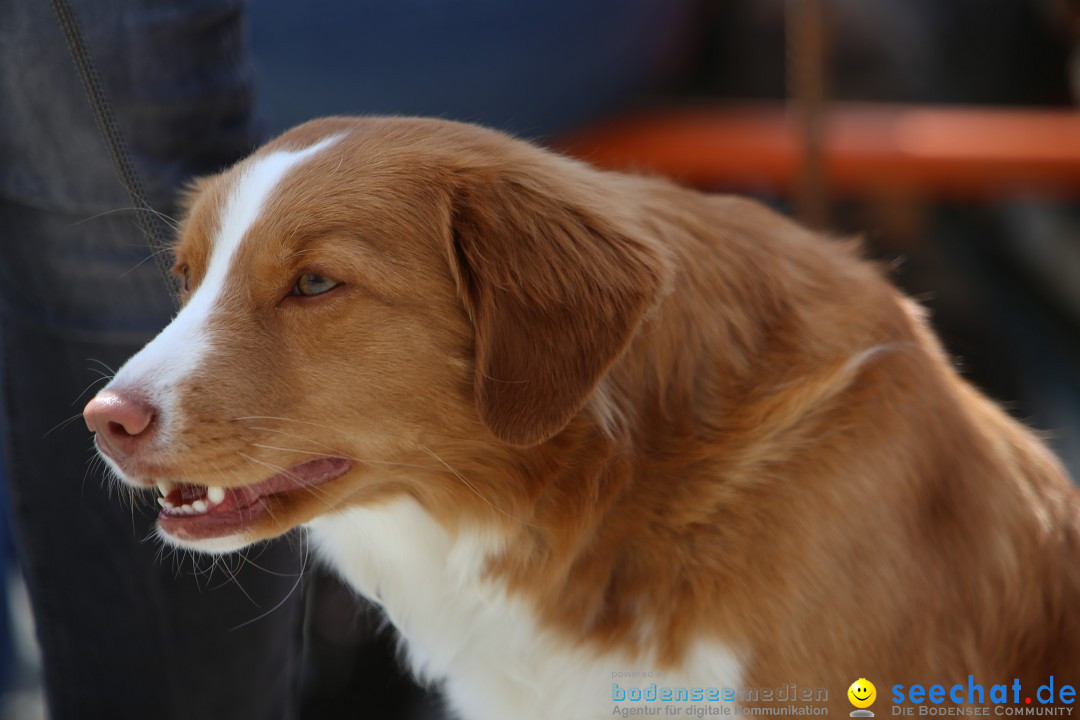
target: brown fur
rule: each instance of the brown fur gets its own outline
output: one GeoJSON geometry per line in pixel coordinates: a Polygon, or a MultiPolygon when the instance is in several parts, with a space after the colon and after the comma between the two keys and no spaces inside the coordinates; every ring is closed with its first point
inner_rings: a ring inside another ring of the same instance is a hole
{"type": "MultiPolygon", "coordinates": [[[[330,509],[409,494],[449,528],[493,527],[508,539],[489,569],[567,641],[600,649],[640,647],[643,617],[653,626],[664,664],[676,666],[694,640],[711,639],[747,653],[746,687],[828,687],[834,715],[850,710],[842,692],[857,677],[875,678],[883,702],[891,683],[1009,682],[1080,681],[1080,504],[1058,463],[1039,441],[956,375],[915,304],[901,296],[851,244],[826,240],[747,200],[703,195],[659,180],[600,172],[490,131],[434,120],[337,118],[303,125],[268,146],[300,148],[335,132],[350,132],[338,146],[287,178],[254,228],[215,324],[228,341],[185,392],[186,431],[157,463],[200,470],[176,480],[246,484],[316,453],[357,458],[356,470],[311,495],[282,497],[256,534],[273,536],[330,509]],[[344,283],[331,293],[311,299],[285,297],[300,273],[315,271],[344,283]]],[[[185,224],[177,256],[198,284],[217,211],[235,170],[204,182],[185,224]]]]}

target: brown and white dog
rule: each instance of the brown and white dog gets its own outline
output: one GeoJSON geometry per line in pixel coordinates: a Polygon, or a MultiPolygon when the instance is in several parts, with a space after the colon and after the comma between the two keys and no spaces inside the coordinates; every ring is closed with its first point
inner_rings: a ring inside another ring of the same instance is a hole
{"type": "Polygon", "coordinates": [[[608,718],[621,689],[650,683],[693,688],[827,688],[832,714],[850,711],[843,693],[856,677],[876,682],[883,697],[892,684],[1021,683],[1080,682],[1080,500],[1057,462],[1041,442],[956,375],[915,304],[901,295],[849,244],[826,240],[747,200],[701,194],[660,180],[603,172],[485,129],[431,119],[332,118],[301,125],[193,190],[175,254],[185,304],[170,326],[125,365],[84,411],[100,450],[121,481],[161,492],[160,536],[179,547],[220,554],[305,526],[319,555],[384,610],[404,637],[410,664],[420,676],[442,682],[450,704],[468,720],[608,718]]]}

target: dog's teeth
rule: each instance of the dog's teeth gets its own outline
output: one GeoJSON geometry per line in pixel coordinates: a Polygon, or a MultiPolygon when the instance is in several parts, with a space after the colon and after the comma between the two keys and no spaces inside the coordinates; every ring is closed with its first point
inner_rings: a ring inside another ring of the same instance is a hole
{"type": "Polygon", "coordinates": [[[191,506],[196,513],[205,513],[208,507],[207,503],[203,500],[197,500],[192,503],[191,506]]]}
{"type": "Polygon", "coordinates": [[[224,488],[217,486],[210,486],[207,490],[207,500],[212,504],[218,504],[224,501],[226,493],[224,488]]]}
{"type": "Polygon", "coordinates": [[[165,497],[173,490],[174,486],[172,483],[165,481],[156,481],[157,488],[162,496],[165,497]]]}
{"type": "Polygon", "coordinates": [[[190,504],[185,504],[176,509],[176,511],[185,514],[193,514],[194,510],[190,504]]]}
{"type": "Polygon", "coordinates": [[[172,508],[172,504],[167,501],[164,497],[160,497],[156,499],[158,503],[162,508],[172,508]]]}

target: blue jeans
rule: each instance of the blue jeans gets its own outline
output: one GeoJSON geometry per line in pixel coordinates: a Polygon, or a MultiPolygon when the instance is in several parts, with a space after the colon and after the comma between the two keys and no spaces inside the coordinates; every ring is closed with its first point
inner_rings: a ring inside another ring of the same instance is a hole
{"type": "MultiPolygon", "coordinates": [[[[35,612],[52,718],[292,718],[299,676],[301,595],[296,589],[301,563],[296,542],[281,541],[250,551],[251,562],[197,563],[182,555],[160,557],[160,544],[151,538],[154,508],[130,508],[122,492],[107,491],[92,458],[90,435],[77,415],[109,367],[115,369],[166,323],[172,312],[165,288],[130,217],[116,210],[131,206],[107,157],[58,26],[44,0],[8,0],[0,4],[0,324],[10,495],[19,549],[35,612]]],[[[251,150],[258,143],[241,1],[233,0],[112,2],[75,0],[72,4],[142,170],[155,208],[169,209],[177,187],[193,174],[213,172],[251,150]]]]}
{"type": "MultiPolygon", "coordinates": [[[[155,333],[172,314],[164,288],[131,219],[117,210],[131,205],[112,170],[47,0],[0,0],[0,361],[3,365],[3,414],[10,437],[9,476],[17,532],[44,654],[48,695],[53,718],[267,718],[293,715],[299,658],[300,592],[292,592],[301,560],[287,540],[255,551],[254,562],[239,569],[235,583],[223,568],[197,577],[188,557],[157,559],[158,543],[147,540],[153,513],[135,511],[100,488],[98,473],[88,469],[90,438],[77,415],[106,367],[116,368],[155,333]]],[[[533,4],[492,1],[338,0],[317,5],[266,0],[251,8],[264,71],[259,88],[277,128],[320,114],[351,112],[425,113],[479,121],[531,135],[549,135],[625,103],[633,95],[652,88],[687,56],[684,44],[698,0],[556,0],[533,4]]],[[[168,211],[178,187],[193,175],[212,172],[252,149],[262,136],[255,113],[242,0],[71,0],[157,208],[168,211]]],[[[309,659],[308,704],[312,717],[353,717],[372,709],[370,695],[348,692],[359,675],[377,674],[343,652],[326,652],[357,620],[349,603],[338,623],[312,623],[309,659]],[[348,662],[352,676],[333,683],[348,662]]],[[[381,669],[394,661],[368,651],[365,660],[381,669]]],[[[401,694],[379,675],[380,694],[401,694]]]]}

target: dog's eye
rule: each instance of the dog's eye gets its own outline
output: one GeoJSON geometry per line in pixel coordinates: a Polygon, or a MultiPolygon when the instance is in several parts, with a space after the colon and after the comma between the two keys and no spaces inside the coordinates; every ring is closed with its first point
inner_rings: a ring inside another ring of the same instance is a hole
{"type": "Polygon", "coordinates": [[[338,286],[340,283],[332,279],[313,273],[307,273],[300,277],[291,291],[289,295],[309,297],[322,294],[338,286]]]}

